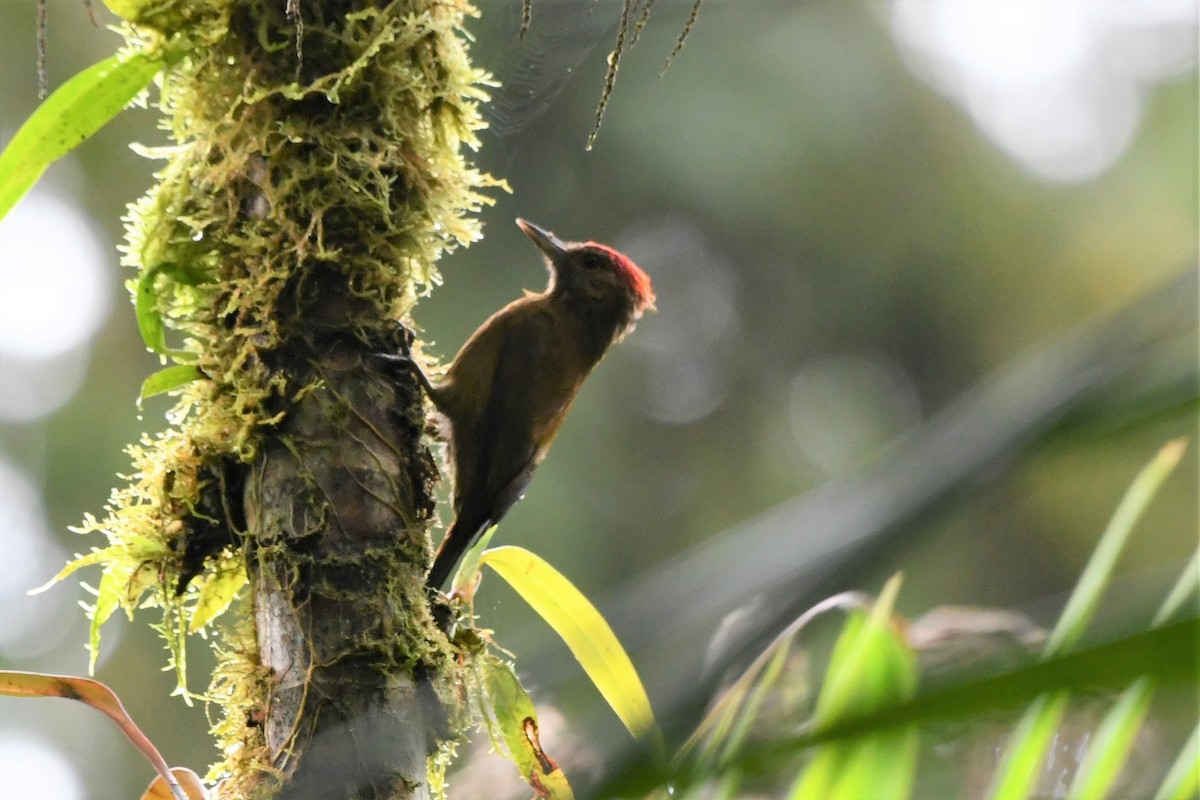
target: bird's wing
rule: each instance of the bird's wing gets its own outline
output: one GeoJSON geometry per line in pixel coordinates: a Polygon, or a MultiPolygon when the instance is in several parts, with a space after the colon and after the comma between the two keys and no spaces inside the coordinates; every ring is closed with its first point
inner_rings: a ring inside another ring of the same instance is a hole
{"type": "Polygon", "coordinates": [[[435,587],[442,585],[461,556],[491,524],[497,523],[524,491],[536,466],[531,405],[536,395],[537,372],[541,359],[540,339],[523,319],[521,325],[508,318],[475,337],[461,350],[459,358],[480,356],[480,364],[491,364],[491,372],[484,375],[475,363],[454,378],[459,381],[450,397],[463,397],[463,407],[446,410],[459,413],[451,428],[455,481],[454,496],[455,518],[437,553],[428,580],[435,587]],[[482,410],[471,414],[468,399],[479,403],[482,395],[482,410]]]}
{"type": "Polygon", "coordinates": [[[488,401],[478,422],[477,435],[482,444],[475,483],[490,503],[489,516],[493,522],[498,521],[523,493],[544,451],[539,429],[548,390],[552,391],[554,365],[547,360],[552,320],[544,315],[531,315],[526,325],[512,327],[497,359],[488,401]]]}
{"type": "Polygon", "coordinates": [[[498,523],[524,492],[562,422],[581,383],[593,364],[579,351],[577,338],[557,326],[569,324],[560,316],[539,306],[528,306],[519,319],[495,331],[498,338],[490,383],[477,387],[487,395],[481,412],[456,422],[453,438],[456,470],[455,520],[440,549],[430,576],[431,586],[442,583],[459,557],[489,525],[498,523]]]}

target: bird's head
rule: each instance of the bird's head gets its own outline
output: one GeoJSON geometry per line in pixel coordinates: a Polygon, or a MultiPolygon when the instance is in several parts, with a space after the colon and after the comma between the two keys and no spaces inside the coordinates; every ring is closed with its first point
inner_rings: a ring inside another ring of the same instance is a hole
{"type": "Polygon", "coordinates": [[[593,242],[580,243],[562,241],[552,233],[522,219],[516,219],[517,224],[545,255],[552,275],[551,292],[556,293],[571,301],[598,308],[617,307],[628,322],[636,321],[646,309],[654,310],[655,297],[649,277],[629,258],[613,248],[593,242]]]}

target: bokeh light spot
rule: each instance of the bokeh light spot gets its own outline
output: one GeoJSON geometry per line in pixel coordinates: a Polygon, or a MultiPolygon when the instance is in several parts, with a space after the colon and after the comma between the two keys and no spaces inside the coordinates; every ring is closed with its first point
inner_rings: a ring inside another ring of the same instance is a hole
{"type": "Polygon", "coordinates": [[[109,264],[105,249],[86,217],[76,207],[44,191],[33,190],[0,223],[0,253],[4,253],[4,263],[0,267],[0,354],[29,359],[49,358],[81,346],[96,332],[109,313],[111,298],[107,279],[109,264]]]}
{"type": "Polygon", "coordinates": [[[834,356],[815,360],[806,365],[794,376],[791,386],[789,409],[792,433],[804,456],[829,477],[843,477],[852,473],[877,456],[882,449],[920,420],[920,405],[915,387],[907,373],[891,362],[857,356],[834,356]]]}
{"type": "Polygon", "coordinates": [[[1159,0],[1153,3],[1096,2],[1092,0],[893,0],[892,30],[913,73],[966,108],[982,132],[1038,178],[1059,183],[1093,180],[1115,164],[1134,138],[1149,87],[1195,65],[1197,5],[1191,0],[1159,0]]]}
{"type": "Polygon", "coordinates": [[[23,659],[33,658],[60,645],[66,636],[78,636],[80,616],[72,607],[77,593],[61,589],[32,596],[26,594],[29,590],[43,583],[58,571],[66,561],[66,554],[54,543],[49,531],[39,493],[27,477],[4,459],[0,457],[0,564],[4,565],[0,572],[0,661],[5,654],[23,659]]]}
{"type": "Polygon", "coordinates": [[[28,734],[9,730],[0,732],[0,775],[4,775],[3,784],[6,798],[52,798],[56,800],[84,800],[83,786],[76,770],[68,759],[54,746],[28,734]]]}

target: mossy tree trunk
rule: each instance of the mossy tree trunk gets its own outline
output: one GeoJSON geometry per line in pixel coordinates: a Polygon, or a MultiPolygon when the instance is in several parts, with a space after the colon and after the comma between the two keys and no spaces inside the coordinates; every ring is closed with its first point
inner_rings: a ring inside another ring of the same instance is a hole
{"type": "Polygon", "coordinates": [[[254,542],[253,593],[260,661],[269,675],[263,722],[267,764],[286,775],[284,798],[393,798],[427,796],[421,788],[440,710],[423,675],[435,666],[422,584],[432,465],[420,442],[420,398],[410,383],[399,386],[373,366],[368,347],[334,329],[289,344],[299,369],[320,380],[318,387],[290,406],[285,422],[261,446],[245,488],[249,540],[254,542]]]}
{"type": "Polygon", "coordinates": [[[453,652],[432,620],[424,583],[436,466],[422,439],[424,404],[412,376],[373,355],[402,349],[407,332],[399,323],[435,276],[434,264],[443,253],[478,237],[479,190],[495,183],[472,168],[459,151],[475,143],[480,74],[469,66],[460,24],[472,8],[459,0],[246,0],[138,3],[130,40],[172,36],[184,55],[163,79],[162,102],[172,140],[158,183],[131,213],[127,262],[142,271],[138,314],[149,290],[164,322],[184,339],[175,359],[194,364],[203,378],[184,388],[168,430],[134,448],[135,480],[115,493],[107,519],[88,524],[107,533],[117,556],[105,563],[105,581],[124,587],[121,602],[131,609],[146,590],[167,610],[169,641],[225,586],[248,578],[251,634],[226,637],[211,693],[224,707],[220,797],[399,798],[427,796],[426,762],[447,722],[433,687],[453,652]]]}

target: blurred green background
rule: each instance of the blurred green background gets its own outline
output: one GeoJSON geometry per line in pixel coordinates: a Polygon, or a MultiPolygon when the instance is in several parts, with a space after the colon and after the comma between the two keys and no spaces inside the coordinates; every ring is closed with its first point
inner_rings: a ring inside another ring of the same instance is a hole
{"type": "MultiPolygon", "coordinates": [[[[653,277],[659,307],[593,376],[527,496],[504,521],[498,540],[534,548],[592,596],[617,591],[630,576],[829,481],[852,476],[905,434],[993,372],[1090,320],[1112,314],[1195,264],[1197,241],[1196,7],[1194,2],[1006,2],[706,1],[684,49],[661,80],[658,73],[686,21],[691,2],[660,0],[638,44],[625,56],[595,149],[585,152],[620,4],[535,2],[531,34],[518,43],[519,2],[485,3],[473,24],[481,66],[498,71],[497,134],[485,134],[478,162],[513,187],[484,213],[485,240],[441,263],[444,283],[414,311],[430,352],[449,358],[489,312],[545,280],[537,253],[511,222],[522,215],[570,239],[596,239],[623,249],[653,277]]],[[[138,338],[117,258],[123,208],[149,186],[155,164],[132,153],[129,142],[161,143],[151,111],[126,112],[48,174],[0,232],[0,668],[84,674],[86,621],[74,604],[89,597],[71,581],[30,599],[24,592],[51,577],[68,555],[98,544],[67,531],[86,512],[98,513],[127,460],[121,448],[164,424],[165,399],[134,406],[140,381],[157,366],[138,338]],[[69,327],[75,338],[46,344],[69,327]]],[[[867,573],[840,576],[842,588],[876,589],[887,573],[906,571],[900,609],[915,614],[943,602],[1014,607],[1051,622],[1127,483],[1165,440],[1196,431],[1192,407],[1133,426],[1098,423],[1009,459],[921,519],[920,532],[867,573]]],[[[37,777],[44,797],[130,797],[150,780],[150,770],[96,713],[71,703],[0,699],[0,775],[37,777]]],[[[96,676],[112,685],[170,762],[202,770],[213,758],[203,709],[167,697],[174,683],[147,619],[109,623],[96,676]]],[[[1192,453],[1148,513],[1121,570],[1155,604],[1197,545],[1196,459],[1192,453]]],[[[600,729],[617,730],[589,690],[559,682],[569,655],[504,588],[487,581],[477,607],[501,643],[515,648],[528,683],[600,729]]],[[[0,0],[0,143],[36,108],[35,3],[0,0]]],[[[51,88],[114,51],[119,37],[90,23],[81,3],[50,0],[47,68],[51,88]]],[[[1195,335],[1162,355],[1163,371],[1195,381],[1195,335]]],[[[676,676],[660,653],[646,674],[653,700],[676,676]]],[[[200,643],[190,664],[193,691],[203,689],[209,659],[200,643]]]]}

